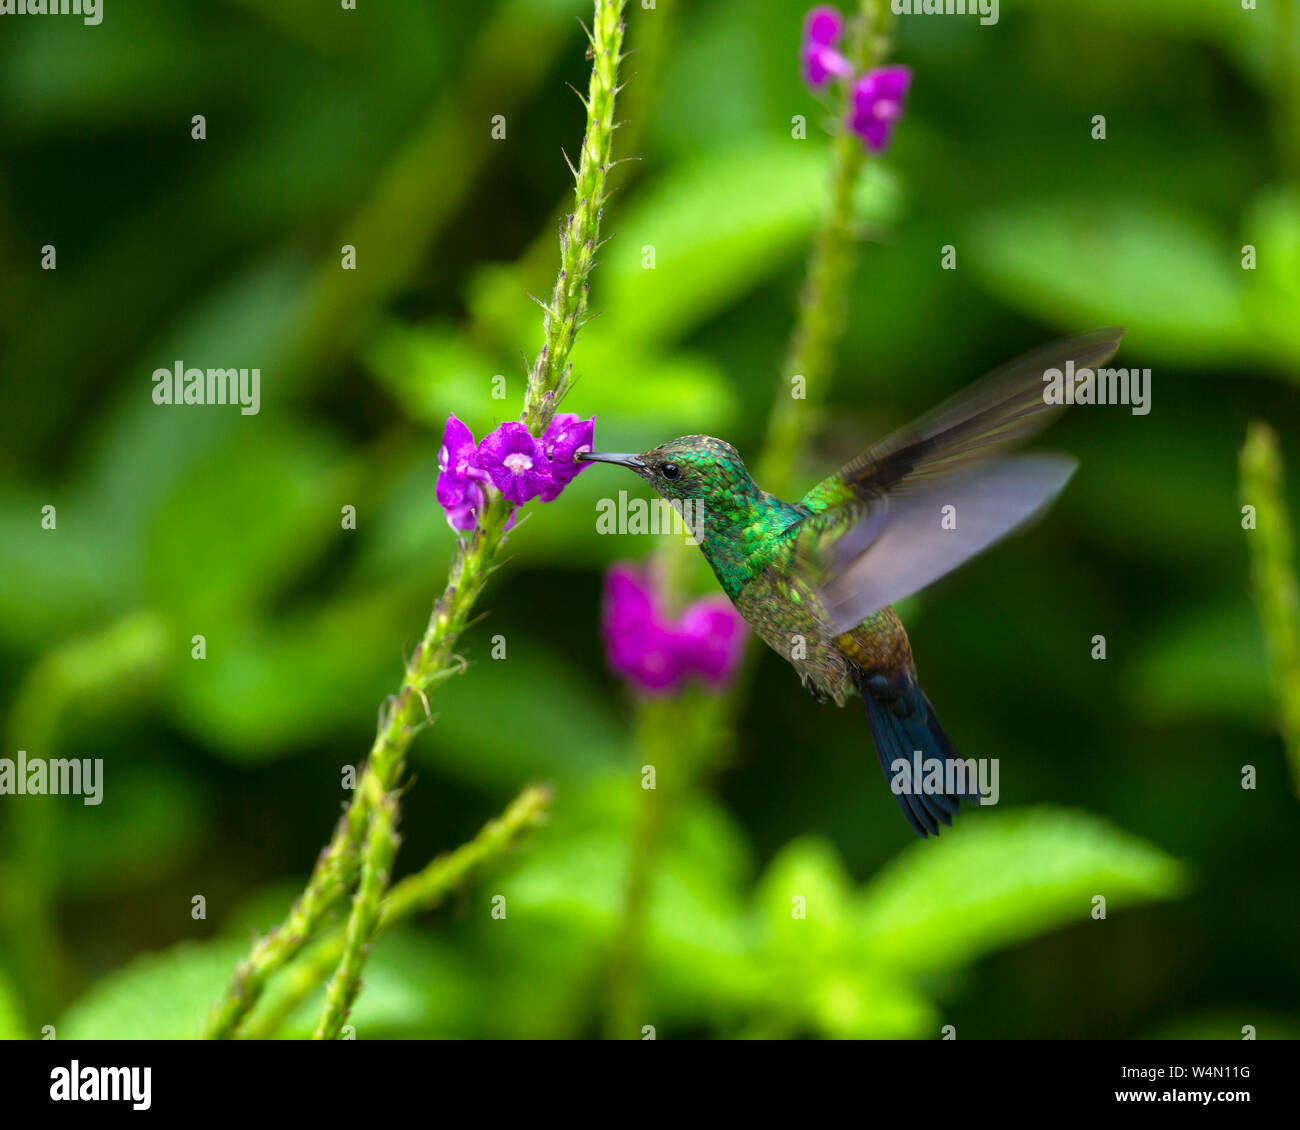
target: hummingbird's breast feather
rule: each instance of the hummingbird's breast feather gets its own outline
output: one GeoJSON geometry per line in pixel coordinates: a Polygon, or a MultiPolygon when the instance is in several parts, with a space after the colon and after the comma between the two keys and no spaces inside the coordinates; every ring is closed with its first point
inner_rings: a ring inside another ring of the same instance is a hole
{"type": "Polygon", "coordinates": [[[891,607],[884,608],[850,631],[836,636],[829,630],[822,605],[815,591],[797,574],[774,564],[764,569],[743,587],[734,603],[758,636],[793,666],[803,680],[811,682],[840,706],[856,691],[850,670],[855,667],[865,672],[914,670],[910,647],[904,628],[891,607]]]}

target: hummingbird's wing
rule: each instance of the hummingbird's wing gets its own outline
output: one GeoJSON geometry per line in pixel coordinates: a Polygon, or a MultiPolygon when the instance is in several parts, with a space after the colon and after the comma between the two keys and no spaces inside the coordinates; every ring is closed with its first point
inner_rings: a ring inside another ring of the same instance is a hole
{"type": "Polygon", "coordinates": [[[811,573],[833,634],[849,631],[873,613],[922,588],[957,567],[1039,513],[1064,488],[1077,463],[1066,455],[1034,454],[984,463],[969,473],[947,476],[916,487],[903,487],[850,508],[854,521],[840,533],[824,526],[820,536],[801,539],[799,560],[813,565],[805,574],[811,573]]]}
{"type": "Polygon", "coordinates": [[[838,634],[854,627],[873,613],[945,575],[1041,511],[1064,486],[1075,468],[1074,460],[1052,454],[1005,458],[1009,447],[1042,429],[1062,408],[1044,401],[1045,370],[1094,368],[1112,357],[1123,330],[1106,329],[1055,342],[1004,366],[916,422],[873,447],[809,493],[801,503],[812,512],[793,529],[796,567],[821,598],[830,629],[838,634]]]}
{"type": "Polygon", "coordinates": [[[1065,407],[1045,402],[1045,373],[1050,370],[1093,368],[1110,359],[1117,349],[1124,329],[1112,327],[1058,340],[1026,354],[989,373],[924,416],[868,449],[807,493],[799,504],[814,512],[895,489],[899,486],[950,474],[995,457],[1046,427],[1065,407]]]}

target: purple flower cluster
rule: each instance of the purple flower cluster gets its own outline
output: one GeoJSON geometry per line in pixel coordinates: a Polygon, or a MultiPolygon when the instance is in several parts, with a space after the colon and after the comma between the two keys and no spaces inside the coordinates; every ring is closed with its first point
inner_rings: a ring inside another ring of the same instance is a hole
{"type": "Polygon", "coordinates": [[[608,663],[613,671],[647,694],[667,694],[676,691],[688,677],[697,676],[714,689],[722,686],[733,676],[743,651],[744,622],[725,596],[704,597],[689,605],[676,623],[661,615],[656,592],[648,576],[633,565],[617,564],[606,575],[602,627],[608,663]]]}
{"type": "Polygon", "coordinates": [[[851,63],[837,48],[844,31],[844,19],[837,9],[828,5],[821,5],[810,10],[805,17],[800,57],[804,80],[812,89],[821,89],[834,79],[851,84],[851,108],[847,124],[872,152],[881,152],[888,146],[895,126],[904,112],[904,99],[911,81],[910,69],[900,64],[876,68],[857,78],[851,63]]]}
{"type": "Polygon", "coordinates": [[[823,5],[810,10],[805,17],[800,55],[805,83],[816,89],[825,86],[832,78],[851,79],[854,73],[851,63],[835,48],[843,34],[844,22],[841,13],[834,7],[823,5]]]}
{"type": "Polygon", "coordinates": [[[517,506],[539,497],[544,502],[554,501],[569,482],[590,465],[575,462],[578,452],[592,450],[595,419],[582,420],[574,413],[557,413],[541,438],[535,438],[521,422],[506,422],[476,444],[470,429],[453,415],[448,418],[439,455],[439,475],[435,495],[453,529],[468,530],[475,526],[491,487],[517,506]]]}
{"type": "Polygon", "coordinates": [[[863,139],[867,147],[874,152],[882,152],[888,145],[895,126],[904,111],[904,99],[911,82],[911,69],[901,65],[891,65],[875,69],[860,78],[853,87],[849,127],[863,139]]]}

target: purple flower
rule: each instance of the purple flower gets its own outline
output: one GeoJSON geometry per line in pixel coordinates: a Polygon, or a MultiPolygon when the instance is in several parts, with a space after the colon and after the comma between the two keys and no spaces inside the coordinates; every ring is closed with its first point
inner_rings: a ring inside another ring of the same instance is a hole
{"type": "Polygon", "coordinates": [[[738,665],[744,646],[743,622],[726,596],[705,597],[685,609],[681,625],[681,644],[684,657],[690,668],[712,686],[718,688],[725,684],[738,665]]]}
{"type": "Polygon", "coordinates": [[[800,55],[804,80],[812,88],[822,88],[833,76],[843,79],[852,78],[852,65],[834,48],[843,34],[843,18],[837,9],[828,5],[821,5],[810,10],[805,17],[800,55]]]}
{"type": "MultiPolygon", "coordinates": [[[[486,503],[490,485],[517,506],[539,496],[545,501],[553,501],[571,480],[587,466],[574,461],[578,452],[591,450],[594,440],[594,418],[583,421],[573,413],[556,414],[539,442],[521,422],[504,423],[476,445],[470,429],[453,415],[448,417],[439,454],[439,474],[435,494],[453,529],[473,530],[486,503]]],[[[514,511],[504,527],[509,531],[518,516],[514,511]]]]}
{"type": "Polygon", "coordinates": [[[574,413],[559,413],[552,420],[541,440],[541,445],[550,465],[551,482],[542,489],[540,496],[543,502],[553,501],[576,475],[589,468],[590,464],[575,462],[575,457],[579,451],[592,451],[594,441],[594,418],[583,421],[574,413]]]}
{"type": "Polygon", "coordinates": [[[844,23],[842,15],[837,8],[829,5],[821,5],[812,9],[806,14],[803,29],[805,42],[827,45],[834,45],[842,35],[844,23]]]}
{"type": "Polygon", "coordinates": [[[862,137],[866,146],[874,152],[882,152],[889,143],[896,123],[904,111],[903,101],[911,80],[910,68],[900,65],[890,65],[872,70],[858,80],[853,89],[849,128],[862,137]]]}
{"type": "Polygon", "coordinates": [[[489,478],[476,462],[476,448],[472,434],[467,426],[452,414],[447,421],[439,454],[439,475],[436,487],[436,498],[446,512],[448,522],[455,530],[473,529],[484,501],[483,485],[489,478]]]}
{"type": "Polygon", "coordinates": [[[602,627],[609,665],[613,671],[649,693],[673,690],[680,680],[672,635],[657,615],[652,592],[635,569],[625,565],[614,565],[606,575],[602,627]]]}
{"type": "Polygon", "coordinates": [[[448,523],[454,529],[462,531],[473,529],[477,523],[479,514],[484,504],[482,488],[476,483],[470,483],[463,496],[454,503],[443,503],[448,523]]]}
{"type": "Polygon", "coordinates": [[[523,424],[518,422],[507,422],[483,439],[478,446],[476,456],[478,466],[484,470],[492,483],[505,498],[517,504],[522,504],[538,496],[552,482],[549,463],[542,447],[523,424]]]}
{"type": "Polygon", "coordinates": [[[705,597],[689,606],[678,624],[659,614],[656,593],[648,576],[631,565],[614,565],[606,575],[602,628],[610,669],[647,694],[673,693],[688,676],[698,675],[715,688],[723,686],[735,671],[743,646],[743,621],[725,597],[705,597]]]}

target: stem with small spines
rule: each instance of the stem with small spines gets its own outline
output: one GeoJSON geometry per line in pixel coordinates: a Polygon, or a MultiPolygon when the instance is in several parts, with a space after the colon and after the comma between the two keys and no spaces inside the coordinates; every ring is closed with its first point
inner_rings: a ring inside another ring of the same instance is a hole
{"type": "MultiPolygon", "coordinates": [[[[396,883],[382,901],[376,932],[376,936],[417,913],[436,909],[448,895],[471,875],[508,852],[526,831],[544,822],[553,794],[549,788],[531,785],[523,790],[500,816],[488,822],[472,840],[426,864],[422,870],[396,883]]],[[[346,935],[340,930],[326,939],[296,963],[288,975],[288,988],[278,995],[275,1005],[255,1014],[246,1033],[249,1039],[270,1038],[277,1034],[287,1019],[329,976],[343,957],[346,935]]]]}
{"type": "MultiPolygon", "coordinates": [[[[427,720],[428,689],[465,667],[454,650],[496,561],[514,504],[493,493],[468,539],[460,544],[445,589],[436,602],[426,632],[406,668],[401,688],[381,712],[380,726],[353,797],[284,924],[259,941],[234,971],[226,992],[210,1013],[204,1035],[214,1039],[234,1036],[270,977],[299,954],[362,874],[348,929],[361,953],[375,927],[370,898],[361,902],[361,889],[383,891],[386,882],[375,879],[385,853],[379,842],[391,838],[393,821],[372,819],[379,799],[392,795],[400,782],[410,741],[427,720]]],[[[595,262],[616,124],[613,117],[622,54],[624,0],[595,0],[593,24],[589,33],[593,63],[586,105],[587,123],[575,179],[575,207],[561,234],[561,269],[544,321],[544,344],[529,374],[522,419],[535,437],[543,434],[570,385],[569,354],[586,315],[588,278],[595,262]]],[[[349,993],[346,972],[337,997],[349,993]]]]}

